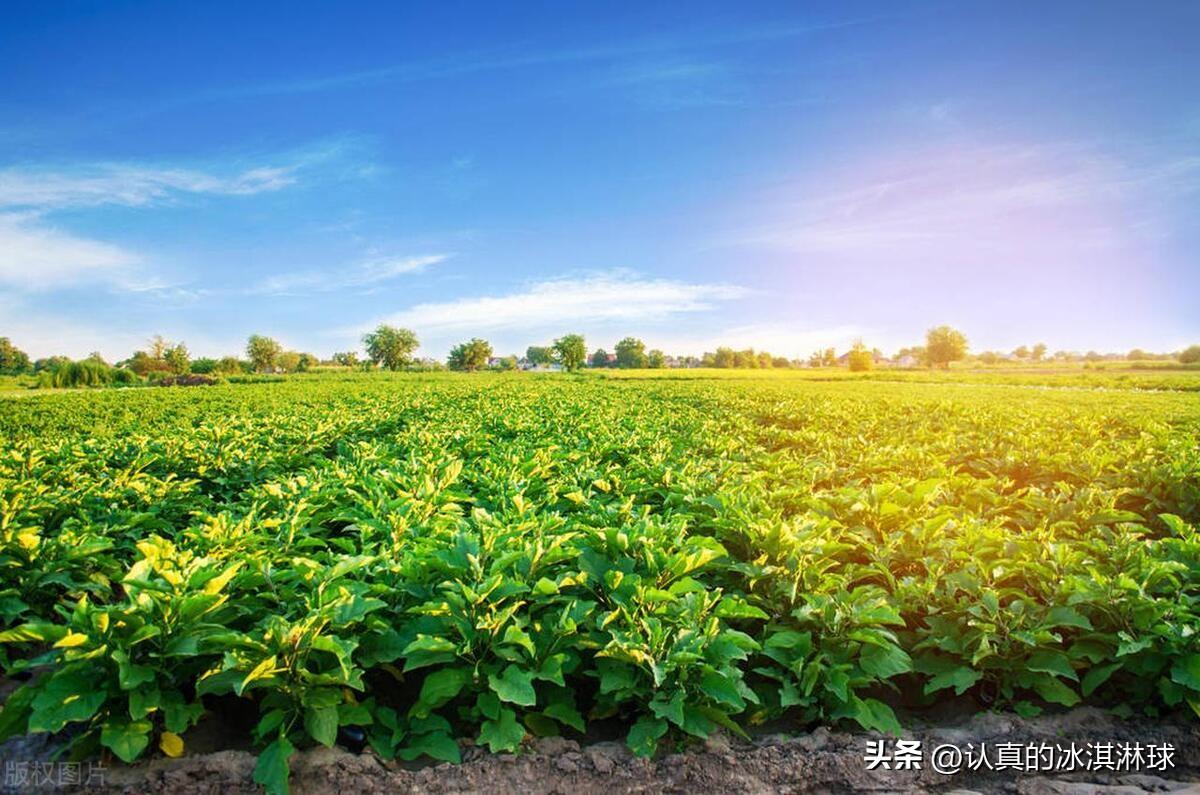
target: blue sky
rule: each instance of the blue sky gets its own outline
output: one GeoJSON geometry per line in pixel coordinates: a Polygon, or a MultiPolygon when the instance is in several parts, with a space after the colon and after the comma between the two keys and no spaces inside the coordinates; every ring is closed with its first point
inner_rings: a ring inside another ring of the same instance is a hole
{"type": "Polygon", "coordinates": [[[126,356],[154,333],[186,341],[195,354],[237,353],[252,332],[322,355],[355,347],[363,331],[384,320],[411,326],[431,356],[470,336],[484,336],[504,353],[578,330],[597,348],[632,333],[672,353],[698,353],[724,343],[794,356],[861,338],[888,351],[917,342],[932,324],[959,325],[977,350],[1045,341],[1052,349],[1174,350],[1200,338],[1200,6],[1189,2],[924,3],[249,3],[7,2],[0,9],[0,329],[31,354],[126,356]]]}

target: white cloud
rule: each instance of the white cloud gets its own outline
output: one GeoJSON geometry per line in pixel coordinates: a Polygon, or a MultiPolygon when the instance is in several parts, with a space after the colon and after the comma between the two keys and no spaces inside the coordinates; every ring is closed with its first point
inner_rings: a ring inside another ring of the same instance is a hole
{"type": "Polygon", "coordinates": [[[367,287],[384,282],[402,275],[418,273],[449,258],[449,253],[421,256],[399,257],[374,256],[342,270],[308,271],[272,276],[247,291],[253,294],[285,295],[303,292],[328,292],[344,288],[367,287]]]}
{"type": "Polygon", "coordinates": [[[132,283],[131,268],[139,263],[138,255],[113,244],[82,238],[39,222],[36,216],[25,214],[0,214],[0,283],[9,289],[34,291],[87,283],[132,283]]]}
{"type": "Polygon", "coordinates": [[[540,330],[561,326],[564,330],[581,329],[584,325],[620,321],[660,321],[680,314],[710,311],[719,302],[741,298],[749,294],[745,288],[728,284],[694,284],[665,279],[648,278],[632,272],[619,270],[574,278],[560,277],[533,283],[521,291],[505,295],[464,298],[451,301],[420,304],[386,318],[384,322],[413,328],[420,334],[436,337],[453,333],[479,333],[509,329],[540,330]]]}
{"type": "Polygon", "coordinates": [[[1055,146],[1004,146],[906,152],[886,160],[860,161],[854,171],[814,176],[812,183],[792,186],[798,196],[771,198],[772,203],[785,209],[774,220],[749,226],[728,238],[726,242],[759,245],[807,254],[865,255],[906,262],[925,257],[958,257],[984,248],[1016,256],[1031,248],[1055,251],[1054,256],[1118,239],[1130,231],[1130,207],[1200,190],[1200,158],[1193,156],[1142,164],[1119,161],[1083,145],[1064,144],[1055,146]]]}
{"type": "Polygon", "coordinates": [[[196,170],[173,168],[156,168],[125,164],[101,163],[62,169],[16,167],[0,170],[0,208],[20,208],[44,210],[105,205],[144,206],[169,200],[177,194],[247,195],[280,189],[296,182],[295,166],[277,167],[256,167],[223,177],[196,170]]]}

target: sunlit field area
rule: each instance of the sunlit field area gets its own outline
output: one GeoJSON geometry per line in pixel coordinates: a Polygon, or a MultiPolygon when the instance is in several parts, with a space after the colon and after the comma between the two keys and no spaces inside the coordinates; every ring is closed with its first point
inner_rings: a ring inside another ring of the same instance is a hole
{"type": "Polygon", "coordinates": [[[458,760],[464,743],[510,753],[535,736],[620,736],[640,756],[684,746],[719,729],[736,734],[828,724],[894,732],[938,703],[969,713],[991,708],[1031,715],[1084,703],[1132,716],[1200,711],[1200,428],[1199,373],[1060,375],[877,372],[865,378],[694,370],[597,375],[325,373],[258,384],[36,393],[0,399],[0,660],[15,687],[0,716],[2,734],[56,733],[77,757],[108,751],[123,760],[184,753],[194,732],[232,713],[249,717],[242,742],[258,752],[257,781],[282,789],[293,749],[364,741],[381,758],[458,760]]]}

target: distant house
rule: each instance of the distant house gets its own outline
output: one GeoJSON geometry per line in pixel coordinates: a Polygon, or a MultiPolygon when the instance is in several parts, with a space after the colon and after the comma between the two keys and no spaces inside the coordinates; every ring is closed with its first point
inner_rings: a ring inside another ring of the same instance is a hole
{"type": "Polygon", "coordinates": [[[916,357],[909,354],[906,354],[897,358],[895,363],[897,367],[902,367],[907,368],[916,367],[919,363],[916,357]]]}

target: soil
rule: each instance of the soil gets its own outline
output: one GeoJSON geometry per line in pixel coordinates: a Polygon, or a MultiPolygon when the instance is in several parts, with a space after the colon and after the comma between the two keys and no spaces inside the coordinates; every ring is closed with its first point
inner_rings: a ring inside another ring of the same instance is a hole
{"type": "MultiPolygon", "coordinates": [[[[748,742],[719,734],[690,749],[649,760],[633,757],[620,742],[581,744],[565,738],[533,739],[519,755],[494,755],[468,744],[463,748],[463,764],[414,767],[381,761],[369,751],[358,755],[339,748],[300,751],[292,760],[292,791],[298,795],[339,792],[372,793],[605,793],[858,793],[1014,793],[1018,795],[1138,795],[1162,792],[1200,794],[1200,723],[1184,721],[1121,720],[1099,710],[1088,708],[1026,720],[1010,714],[982,713],[967,720],[905,731],[904,739],[921,740],[925,752],[921,770],[868,770],[864,760],[868,741],[882,739],[880,735],[860,732],[837,732],[824,728],[797,735],[765,735],[748,742]],[[939,744],[994,746],[1005,743],[1085,746],[1088,742],[1173,744],[1175,764],[1164,771],[1027,773],[986,769],[944,776],[929,768],[929,752],[939,744]]],[[[160,758],[130,766],[109,763],[102,772],[103,784],[86,787],[40,787],[40,791],[238,795],[259,792],[251,779],[256,757],[244,750],[227,750],[172,759],[160,758]]],[[[53,748],[44,738],[16,738],[0,746],[0,761],[6,771],[0,792],[35,792],[39,787],[12,785],[8,761],[47,759],[53,748]]]]}

